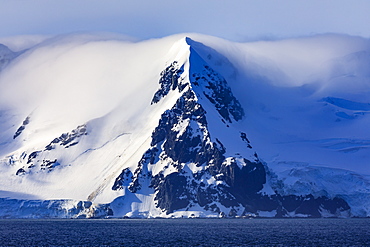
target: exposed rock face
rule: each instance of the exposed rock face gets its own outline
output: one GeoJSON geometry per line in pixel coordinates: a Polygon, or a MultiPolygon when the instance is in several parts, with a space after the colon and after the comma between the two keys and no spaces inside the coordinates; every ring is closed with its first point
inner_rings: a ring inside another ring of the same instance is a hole
{"type": "MultiPolygon", "coordinates": [[[[60,165],[57,158],[50,158],[50,152],[58,147],[67,148],[71,147],[77,144],[82,136],[87,135],[87,130],[86,125],[80,125],[75,129],[68,133],[64,133],[59,137],[56,138],[47,145],[45,146],[44,150],[40,150],[34,151],[28,155],[24,153],[21,158],[27,161],[27,167],[23,167],[17,170],[16,175],[22,175],[26,174],[31,171],[31,168],[38,167],[42,170],[50,171],[56,166],[60,165]]],[[[29,123],[29,118],[26,118],[22,125],[17,131],[18,135],[25,129],[21,127],[25,126],[29,123]]]]}
{"type": "Polygon", "coordinates": [[[163,179],[156,177],[158,183],[154,185],[157,193],[155,198],[158,202],[157,206],[162,209],[171,214],[174,210],[185,208],[189,205],[191,196],[188,189],[188,181],[186,177],[181,175],[177,172],[170,174],[163,179]]]}
{"type": "Polygon", "coordinates": [[[192,73],[191,78],[192,84],[196,86],[202,86],[204,95],[214,106],[222,118],[231,124],[233,118],[236,122],[237,121],[241,120],[244,115],[244,110],[241,106],[239,102],[233,95],[230,88],[227,83],[225,79],[220,76],[220,75],[207,65],[204,65],[200,73],[192,73]]]}
{"type": "Polygon", "coordinates": [[[166,111],[162,116],[159,124],[153,132],[151,146],[161,146],[163,143],[163,151],[174,161],[181,163],[193,162],[198,164],[202,164],[214,158],[211,153],[219,151],[220,150],[215,151],[211,145],[210,138],[207,128],[207,121],[205,117],[205,111],[200,104],[196,102],[194,93],[190,90],[187,90],[171,110],[166,111]]]}
{"type": "Polygon", "coordinates": [[[26,117],[26,118],[22,123],[22,125],[18,128],[13,137],[13,139],[17,138],[23,131],[25,129],[26,125],[28,125],[30,121],[30,117],[26,117]]]}
{"type": "MultiPolygon", "coordinates": [[[[349,210],[348,204],[340,198],[331,198],[323,197],[315,198],[311,195],[304,196],[286,195],[266,195],[262,191],[266,183],[266,168],[255,153],[252,159],[239,156],[226,156],[227,147],[217,138],[213,138],[210,133],[206,110],[202,102],[208,101],[218,113],[226,129],[234,122],[240,121],[245,115],[244,110],[233,94],[226,80],[204,62],[196,52],[190,48],[192,52],[190,56],[190,69],[189,81],[184,80],[181,75],[184,71],[184,66],[180,66],[176,60],[162,72],[159,82],[160,88],[153,97],[152,104],[157,103],[172,90],[177,90],[182,93],[172,108],[164,112],[152,134],[151,146],[143,155],[134,172],[126,169],[117,177],[112,189],[119,190],[127,187],[130,192],[139,193],[142,188],[147,185],[154,190],[156,206],[168,214],[172,213],[177,210],[190,210],[195,206],[201,206],[203,210],[215,212],[229,217],[252,214],[258,215],[260,211],[274,212],[275,217],[286,217],[300,215],[311,217],[321,217],[323,212],[333,215],[337,215],[349,210]],[[160,172],[152,173],[154,166],[162,166],[160,172]],[[206,97],[201,100],[202,95],[206,97]],[[191,64],[194,60],[195,65],[191,64]]],[[[239,132],[240,139],[247,149],[253,149],[245,132],[239,132]]]]}
{"type": "Polygon", "coordinates": [[[56,138],[49,144],[45,147],[45,150],[50,150],[54,149],[56,145],[59,145],[65,147],[63,148],[68,148],[77,144],[80,137],[84,135],[87,135],[86,125],[80,125],[69,133],[63,133],[60,137],[56,138]]]}
{"type": "Polygon", "coordinates": [[[132,173],[130,170],[130,169],[127,168],[122,171],[122,173],[116,178],[113,188],[112,186],[112,190],[119,190],[123,189],[124,186],[129,186],[132,181],[133,174],[132,173]]]}
{"type": "Polygon", "coordinates": [[[175,61],[163,71],[161,73],[161,77],[159,82],[161,87],[155,94],[152,100],[152,104],[157,103],[172,90],[178,89],[180,93],[183,89],[184,89],[185,85],[181,79],[180,81],[180,75],[184,72],[184,68],[179,66],[177,61],[175,61]]]}

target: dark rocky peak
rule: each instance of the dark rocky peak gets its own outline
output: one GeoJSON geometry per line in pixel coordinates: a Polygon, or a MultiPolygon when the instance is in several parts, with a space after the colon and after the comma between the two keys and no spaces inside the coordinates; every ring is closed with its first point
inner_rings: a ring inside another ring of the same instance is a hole
{"type": "Polygon", "coordinates": [[[199,99],[199,104],[203,104],[201,103],[203,97],[213,105],[215,110],[218,112],[224,122],[233,123],[231,122],[241,120],[244,115],[244,111],[239,101],[235,98],[229,85],[225,78],[216,70],[220,70],[227,73],[231,71],[235,74],[235,70],[231,63],[223,56],[213,49],[193,40],[186,38],[186,42],[189,46],[189,78],[187,80],[181,76],[184,71],[184,65],[176,61],[175,61],[168,66],[161,72],[159,81],[160,87],[154,95],[151,104],[157,103],[172,90],[177,90],[181,93],[189,84],[189,86],[199,99]]]}
{"type": "MultiPolygon", "coordinates": [[[[221,204],[238,206],[239,202],[235,200],[234,192],[240,188],[235,185],[242,181],[242,194],[255,193],[263,188],[265,182],[265,172],[263,166],[257,158],[252,161],[244,159],[245,168],[241,168],[234,162],[227,162],[226,151],[227,147],[216,137],[211,138],[208,125],[207,116],[208,111],[218,112],[225,123],[240,120],[245,113],[236,98],[232,94],[231,89],[223,76],[215,71],[191,46],[195,45],[198,51],[204,44],[191,42],[189,50],[190,78],[181,76],[186,66],[174,61],[161,72],[159,81],[160,87],[155,94],[152,100],[152,104],[158,103],[162,98],[168,95],[171,90],[178,90],[181,94],[172,108],[163,112],[157,126],[152,133],[152,140],[149,148],[138,162],[135,171],[124,169],[121,174],[117,177],[112,189],[119,190],[126,188],[133,193],[140,193],[141,189],[148,184],[156,194],[157,206],[169,213],[175,210],[197,204],[210,210],[219,210],[214,201],[221,202],[221,204]],[[150,168],[157,165],[162,166],[161,171],[153,175],[150,168]],[[218,186],[214,183],[202,182],[210,179],[224,185],[218,186]],[[197,169],[193,170],[189,168],[189,164],[196,165],[197,169]],[[250,183],[244,183],[246,179],[250,183]]],[[[210,51],[218,57],[221,57],[216,51],[207,48],[202,50],[210,51]]]]}
{"type": "Polygon", "coordinates": [[[237,163],[235,158],[225,156],[226,148],[220,140],[216,138],[212,139],[208,128],[207,113],[198,100],[193,89],[189,87],[182,94],[171,109],[165,111],[162,115],[157,126],[152,134],[151,146],[143,155],[134,172],[125,168],[117,178],[111,189],[120,190],[126,188],[133,193],[140,193],[141,189],[148,185],[153,189],[158,207],[168,213],[183,208],[191,207],[197,204],[206,209],[204,210],[221,211],[216,204],[220,203],[227,207],[239,207],[242,199],[248,196],[254,195],[261,190],[266,182],[266,177],[263,165],[256,158],[253,162],[243,158],[242,164],[246,167],[240,167],[237,163]],[[157,165],[164,166],[158,174],[152,174],[150,168],[157,165]],[[189,164],[199,167],[194,170],[190,169],[189,164]],[[206,182],[209,180],[218,182],[206,182]]]}

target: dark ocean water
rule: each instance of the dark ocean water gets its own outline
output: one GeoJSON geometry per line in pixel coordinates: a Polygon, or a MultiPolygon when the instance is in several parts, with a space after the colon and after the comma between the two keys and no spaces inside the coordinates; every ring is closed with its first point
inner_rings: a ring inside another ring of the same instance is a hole
{"type": "Polygon", "coordinates": [[[129,219],[115,220],[111,219],[91,220],[14,220],[0,220],[0,246],[370,246],[370,219],[129,219]]]}

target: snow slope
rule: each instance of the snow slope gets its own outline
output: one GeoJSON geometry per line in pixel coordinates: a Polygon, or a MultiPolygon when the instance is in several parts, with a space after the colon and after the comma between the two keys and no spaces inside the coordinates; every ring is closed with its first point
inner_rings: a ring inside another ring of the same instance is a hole
{"type": "MultiPolygon", "coordinates": [[[[78,34],[61,36],[46,40],[16,56],[7,48],[0,49],[0,55],[5,58],[0,75],[0,197],[24,200],[53,200],[92,201],[94,205],[109,204],[115,217],[126,216],[146,217],[217,216],[232,210],[220,202],[216,202],[219,211],[208,210],[196,203],[185,210],[177,209],[170,213],[157,205],[161,187],[150,186],[151,182],[142,178],[146,171],[152,176],[163,174],[163,184],[168,175],[177,173],[175,162],[187,175],[209,170],[207,165],[189,161],[173,160],[180,155],[168,153],[162,143],[153,145],[153,139],[160,130],[160,124],[166,111],[178,114],[180,97],[193,100],[206,111],[207,127],[197,120],[181,115],[169,133],[176,133],[177,142],[192,128],[191,139],[200,136],[207,145],[225,145],[225,168],[235,160],[240,169],[247,165],[242,158],[254,162],[256,153],[265,166],[267,180],[261,193],[266,195],[305,196],[340,198],[347,202],[353,216],[370,216],[369,176],[370,172],[370,132],[366,131],[370,118],[370,43],[367,39],[337,35],[322,35],[306,38],[267,42],[237,43],[198,34],[182,34],[158,39],[136,42],[109,37],[78,34]],[[147,164],[141,161],[149,150],[154,150],[155,145],[161,149],[153,162],[147,164]],[[195,98],[183,96],[186,90],[193,90],[195,98]],[[141,186],[138,191],[134,191],[135,178],[141,186]],[[206,81],[217,81],[215,88],[206,81]],[[113,189],[116,184],[121,189],[113,189]]],[[[202,178],[208,186],[216,186],[220,183],[212,173],[202,178]]],[[[245,206],[234,207],[235,215],[246,215],[245,206]]],[[[261,211],[257,215],[275,215],[270,211],[261,211]]]]}

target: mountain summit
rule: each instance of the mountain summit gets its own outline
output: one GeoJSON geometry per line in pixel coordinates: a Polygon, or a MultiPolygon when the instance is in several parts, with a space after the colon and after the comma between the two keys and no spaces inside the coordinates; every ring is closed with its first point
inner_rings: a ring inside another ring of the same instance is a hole
{"type": "MultiPolygon", "coordinates": [[[[369,195],[369,183],[362,165],[356,168],[336,163],[336,150],[352,148],[351,152],[340,152],[344,159],[357,159],[365,163],[368,157],[362,155],[367,140],[347,139],[347,135],[362,134],[361,129],[353,130],[352,126],[361,126],[368,121],[364,91],[357,91],[359,103],[338,86],[334,91],[328,87],[328,80],[337,80],[348,87],[341,79],[328,77],[327,71],[331,71],[341,55],[346,56],[368,48],[368,41],[338,37],[324,37],[325,40],[337,39],[335,44],[342,44],[340,52],[321,59],[329,69],[306,78],[307,82],[290,85],[289,73],[274,63],[278,49],[287,45],[283,42],[237,44],[210,37],[192,35],[198,38],[172,36],[157,40],[135,43],[101,40],[81,41],[78,36],[47,42],[21,54],[3,70],[0,85],[14,96],[5,98],[0,102],[1,124],[1,205],[0,214],[4,217],[239,217],[247,216],[274,217],[336,217],[369,216],[370,199],[365,206],[360,202],[369,195]],[[353,187],[347,191],[341,184],[353,187]],[[274,48],[274,52],[265,52],[274,48]]],[[[361,63],[345,60],[354,65],[353,70],[359,73],[351,80],[362,90],[366,81],[361,63]]],[[[285,41],[297,50],[300,44],[321,48],[320,41],[302,40],[285,41]]],[[[297,66],[282,55],[281,62],[297,66]]]]}

